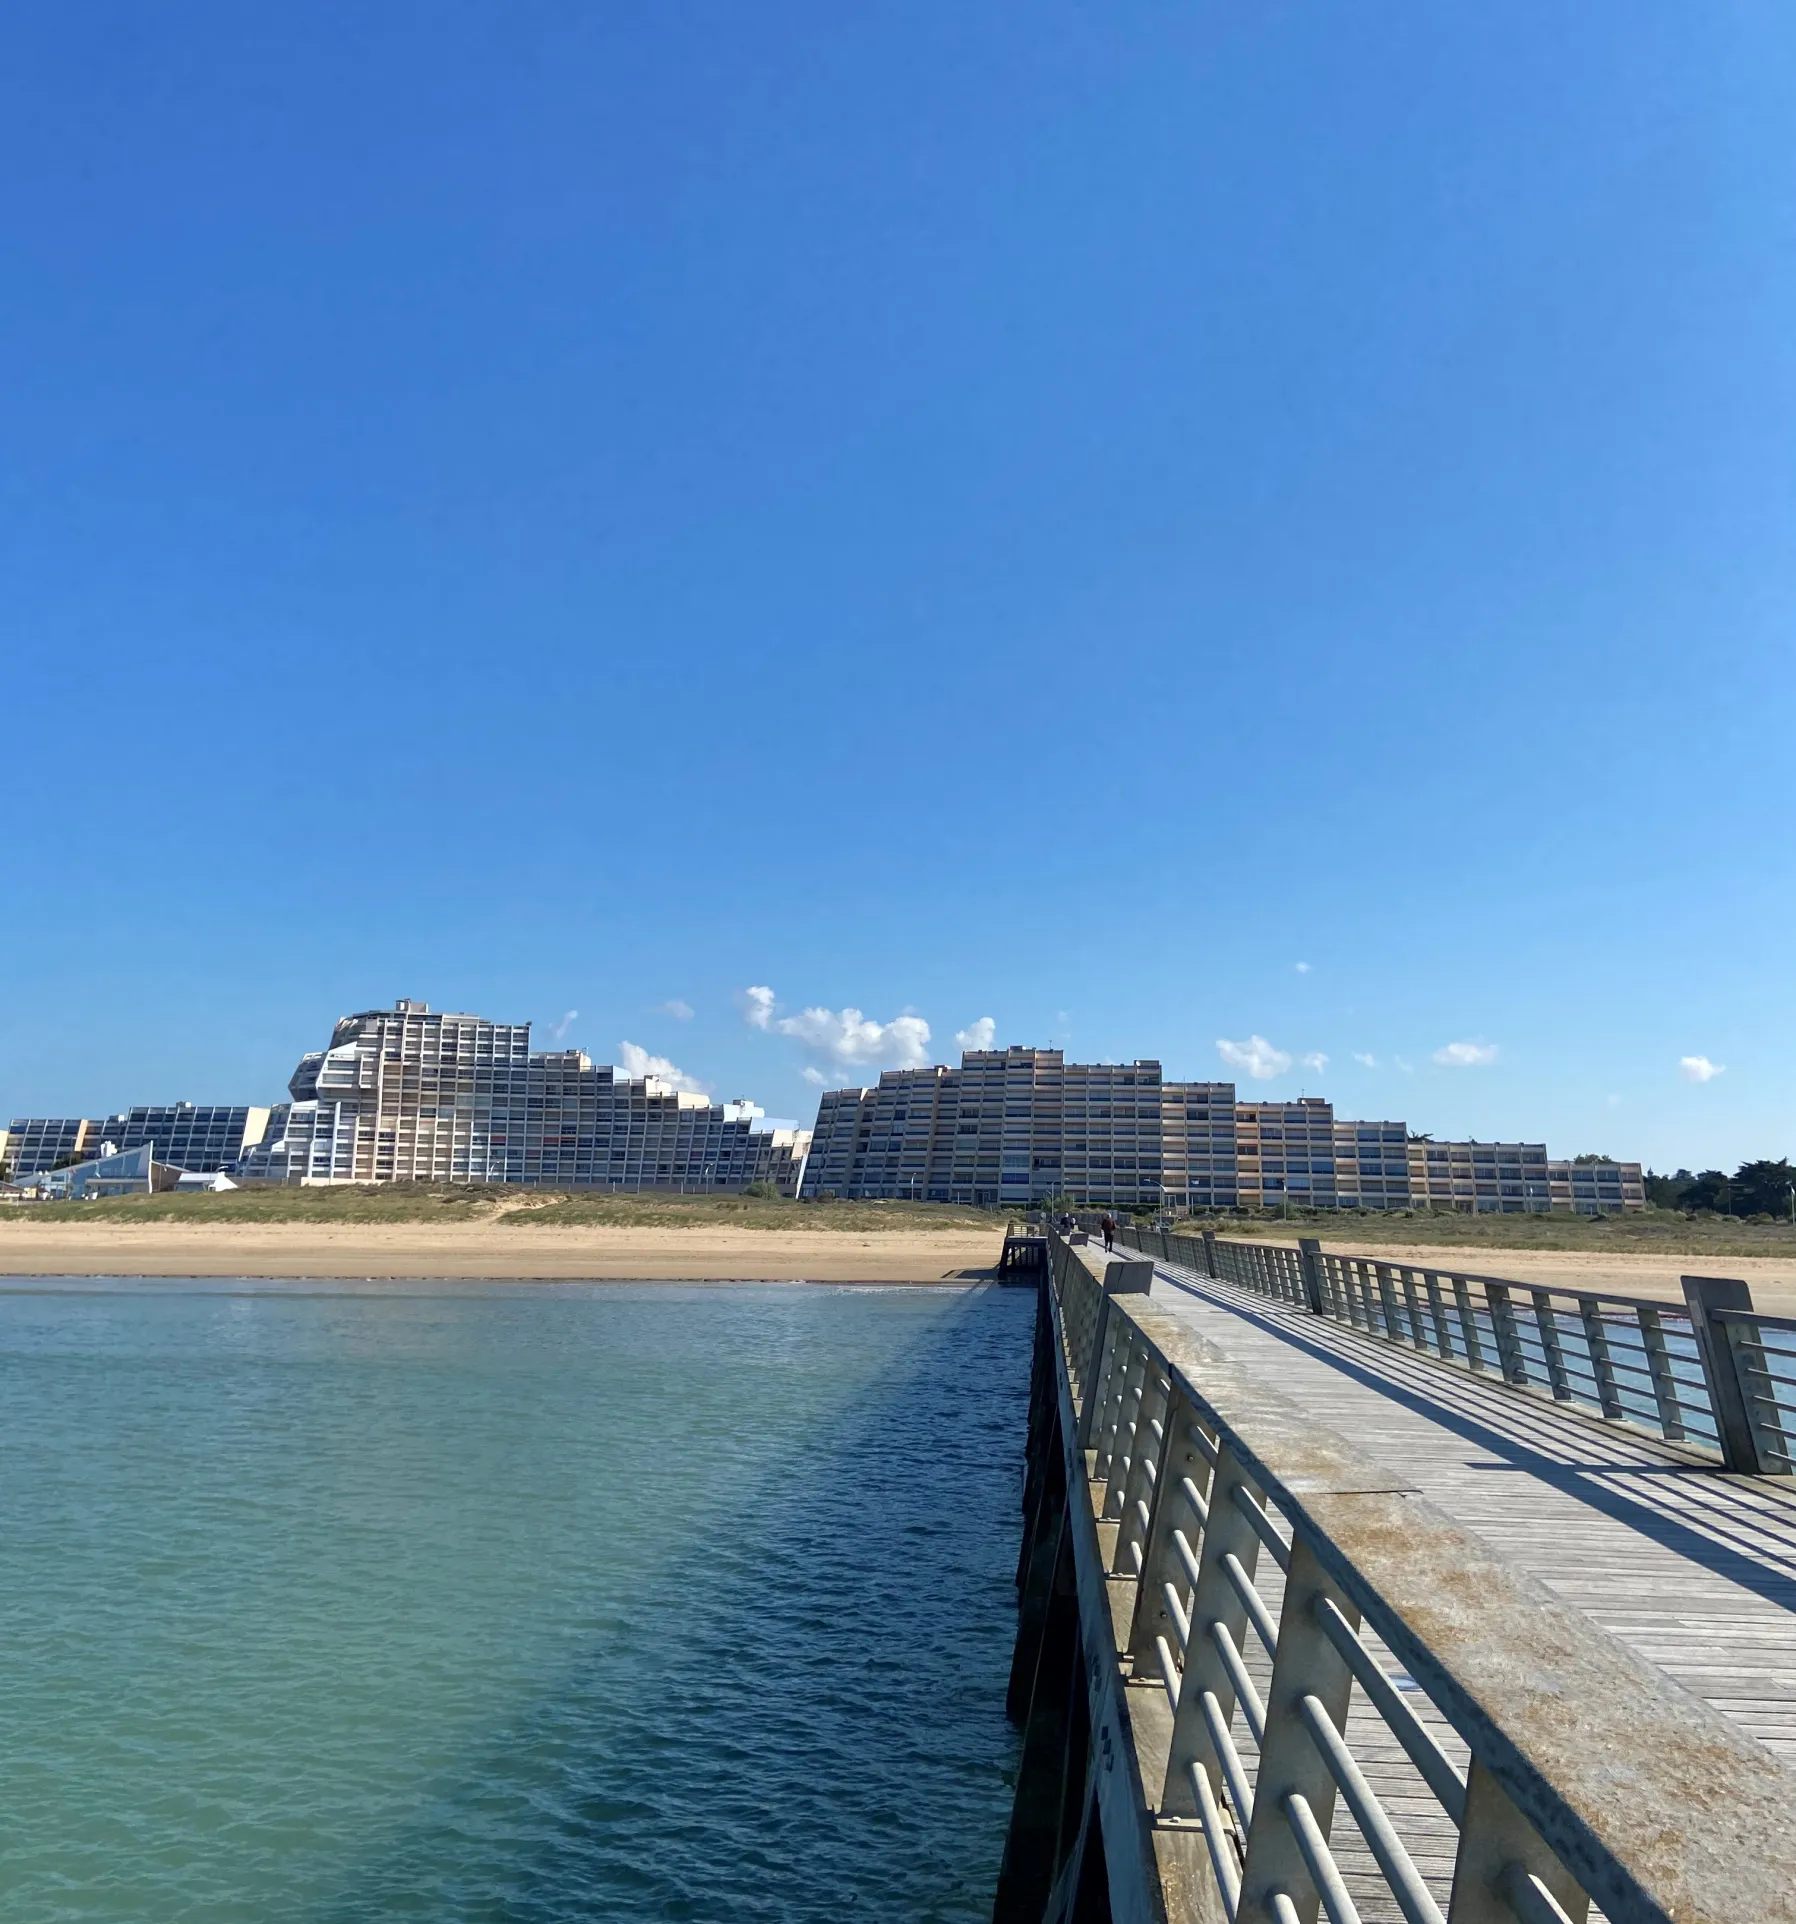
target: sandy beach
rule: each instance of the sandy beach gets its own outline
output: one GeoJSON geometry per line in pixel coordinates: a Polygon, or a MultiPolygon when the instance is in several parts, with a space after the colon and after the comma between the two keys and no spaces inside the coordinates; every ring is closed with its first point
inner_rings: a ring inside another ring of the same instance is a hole
{"type": "MultiPolygon", "coordinates": [[[[428,1224],[46,1222],[0,1218],[0,1275],[509,1279],[514,1280],[807,1280],[821,1282],[933,1283],[987,1271],[998,1259],[1003,1229],[784,1230],[709,1223],[678,1226],[520,1226],[500,1219],[428,1224]]],[[[1685,1272],[1736,1276],[1750,1282],[1758,1308],[1796,1315],[1796,1262],[1767,1257],[1402,1245],[1367,1245],[1364,1252],[1421,1264],[1575,1288],[1682,1301],[1680,1278],[1685,1272]]]]}
{"type": "Polygon", "coordinates": [[[990,1269],[1000,1254],[1003,1231],[767,1231],[714,1226],[675,1228],[641,1227],[523,1228],[480,1222],[438,1226],[389,1225],[105,1223],[0,1221],[0,1276],[221,1276],[319,1278],[419,1278],[542,1280],[802,1280],[822,1282],[935,1283],[990,1269]]]}
{"type": "Polygon", "coordinates": [[[1786,1259],[1716,1254],[1682,1255],[1653,1252],[1604,1254],[1535,1249],[1513,1250],[1481,1245],[1471,1247],[1354,1244],[1342,1252],[1385,1257],[1437,1268],[1572,1288],[1682,1302],[1681,1275],[1694,1274],[1737,1277],[1750,1283],[1755,1307],[1775,1314],[1796,1314],[1796,1264],[1786,1259]]]}

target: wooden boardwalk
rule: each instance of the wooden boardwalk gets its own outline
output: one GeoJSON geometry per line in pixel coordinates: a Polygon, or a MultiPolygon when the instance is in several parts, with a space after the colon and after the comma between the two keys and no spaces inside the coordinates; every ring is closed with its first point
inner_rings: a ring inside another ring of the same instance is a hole
{"type": "Polygon", "coordinates": [[[1567,1409],[1162,1261],[1151,1294],[1251,1371],[1397,1471],[1444,1511],[1782,1757],[1796,1764],[1796,1490],[1789,1480],[1724,1476],[1691,1452],[1567,1409]]]}

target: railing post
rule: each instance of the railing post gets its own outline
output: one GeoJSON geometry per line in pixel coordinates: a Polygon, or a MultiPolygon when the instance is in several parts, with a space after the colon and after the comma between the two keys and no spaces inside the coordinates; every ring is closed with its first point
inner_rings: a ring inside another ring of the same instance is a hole
{"type": "Polygon", "coordinates": [[[1233,1498],[1238,1487],[1255,1503],[1259,1500],[1230,1450],[1221,1447],[1210,1487],[1207,1523],[1201,1535],[1198,1574],[1189,1606],[1190,1633],[1164,1781],[1161,1815],[1194,1819],[1200,1815],[1192,1771],[1203,1770],[1218,1801],[1226,1793],[1243,1837],[1248,1813],[1240,1809],[1240,1792],[1246,1791],[1251,1804],[1251,1786],[1243,1777],[1231,1785],[1232,1743],[1227,1761],[1216,1740],[1219,1732],[1226,1742],[1236,1703],[1235,1684],[1210,1626],[1215,1623],[1239,1652],[1246,1634],[1247,1611],[1231,1580],[1223,1559],[1233,1553],[1250,1582],[1254,1576],[1262,1540],[1233,1498]]]}
{"type": "Polygon", "coordinates": [[[1320,1316],[1326,1314],[1322,1282],[1319,1238],[1305,1237],[1299,1239],[1298,1245],[1304,1294],[1309,1312],[1320,1316]]]}
{"type": "Polygon", "coordinates": [[[1470,1370],[1481,1373],[1484,1367],[1481,1338],[1471,1297],[1469,1285],[1463,1277],[1451,1276],[1451,1280],[1462,1339],[1465,1346],[1467,1364],[1470,1370]]]}
{"type": "Polygon", "coordinates": [[[1452,1360],[1454,1353],[1444,1304],[1440,1288],[1440,1280],[1436,1272],[1428,1270],[1423,1272],[1424,1286],[1427,1294],[1437,1351],[1442,1358],[1452,1360]]]}
{"type": "Polygon", "coordinates": [[[1585,1338],[1597,1383],[1599,1398],[1605,1419],[1622,1420],[1626,1414],[1617,1383],[1600,1308],[1596,1303],[1585,1300],[1580,1305],[1585,1338]]]}
{"type": "Polygon", "coordinates": [[[1082,1380],[1085,1398],[1080,1411],[1078,1445],[1082,1450],[1094,1447],[1099,1414],[1108,1395],[1115,1358],[1113,1336],[1119,1320],[1112,1314],[1112,1299],[1119,1294],[1146,1293],[1152,1283],[1153,1265],[1147,1261],[1129,1262],[1109,1263],[1101,1284],[1092,1278],[1092,1285],[1097,1294],[1089,1372],[1082,1380]]]}
{"type": "Polygon", "coordinates": [[[1738,1474],[1763,1474],[1746,1400],[1747,1388],[1741,1381],[1734,1350],[1725,1325],[1710,1313],[1717,1309],[1753,1309],[1750,1287],[1742,1280],[1685,1275],[1681,1280],[1718,1434],[1724,1469],[1738,1474]]]}
{"type": "Polygon", "coordinates": [[[1686,1433],[1682,1415],[1678,1381],[1671,1366],[1671,1358],[1659,1310],[1642,1305],[1637,1308],[1636,1314],[1662,1432],[1668,1440],[1682,1440],[1686,1433]]]}
{"type": "Polygon", "coordinates": [[[1107,1289],[1097,1287],[1088,1369],[1082,1375],[1083,1400],[1079,1412],[1077,1444],[1082,1452],[1092,1447],[1112,1363],[1114,1327],[1120,1328],[1120,1320],[1112,1315],[1112,1297],[1107,1289]]]}
{"type": "Polygon", "coordinates": [[[1238,1918],[1271,1918],[1273,1893],[1284,1891],[1302,1924],[1314,1924],[1319,1900],[1293,1831],[1288,1799],[1306,1802],[1323,1839],[1329,1837],[1337,1787],[1305,1720],[1302,1699],[1312,1695],[1338,1731],[1345,1731],[1353,1678],[1322,1627],[1315,1609],[1326,1596],[1356,1630],[1360,1613],[1345,1593],[1328,1580],[1300,1536],[1293,1541],[1266,1707],[1266,1726],[1254,1789],[1255,1805],[1247,1839],[1238,1918]]]}
{"type": "Polygon", "coordinates": [[[1755,1325],[1729,1318],[1722,1323],[1728,1339],[1754,1439],[1761,1475],[1789,1475],[1792,1470],[1790,1447],[1774,1392],[1765,1393],[1754,1387],[1755,1376],[1769,1386],[1770,1378],[1763,1345],[1755,1325]]]}
{"type": "Polygon", "coordinates": [[[1426,1352],[1429,1348],[1416,1283],[1416,1272],[1405,1264],[1398,1270],[1407,1310],[1413,1345],[1420,1351],[1426,1352]]]}
{"type": "Polygon", "coordinates": [[[1556,1310],[1549,1291],[1535,1290],[1531,1292],[1535,1318],[1541,1341],[1551,1394],[1559,1401],[1572,1401],[1572,1390],[1563,1357],[1556,1319],[1556,1310]]]}
{"type": "Polygon", "coordinates": [[[1130,1364],[1119,1402],[1115,1430],[1109,1439],[1108,1458],[1097,1466],[1107,1485],[1102,1517],[1113,1522],[1123,1517],[1124,1494],[1149,1421],[1150,1385],[1156,1369],[1147,1339],[1138,1336],[1131,1346],[1130,1364]]]}
{"type": "Polygon", "coordinates": [[[1206,1273],[1213,1279],[1217,1279],[1219,1275],[1217,1266],[1216,1235],[1214,1230],[1207,1228],[1201,1232],[1206,1273]]]}
{"type": "Polygon", "coordinates": [[[1095,1456],[1090,1474],[1093,1481],[1108,1484],[1116,1454],[1122,1442],[1122,1426],[1141,1361],[1141,1341],[1133,1323],[1114,1318],[1115,1333],[1111,1347],[1112,1362],[1105,1379],[1104,1402],[1092,1440],[1095,1456]]]}
{"type": "Polygon", "coordinates": [[[1195,1407],[1173,1387],[1164,1413],[1162,1442],[1129,1645],[1137,1676],[1151,1674],[1158,1637],[1174,1638],[1174,1626],[1164,1593],[1169,1582],[1182,1598],[1188,1583],[1174,1535],[1183,1533],[1187,1549],[1201,1539],[1201,1517],[1192,1513],[1181,1486],[1188,1480],[1200,1500],[1207,1499],[1211,1480],[1211,1464],[1192,1433],[1199,1423],[1195,1407]]]}
{"type": "Polygon", "coordinates": [[[1448,1911],[1448,1924],[1515,1924],[1521,1912],[1509,1892],[1514,1883],[1532,1876],[1545,1886],[1572,1924],[1584,1924],[1590,1904],[1587,1896],[1521,1813],[1483,1762],[1474,1754],[1470,1766],[1465,1807],[1448,1911]]]}
{"type": "Polygon", "coordinates": [[[1383,1262],[1374,1264],[1377,1280],[1380,1308],[1385,1327],[1385,1333],[1394,1343],[1403,1341],[1391,1265],[1383,1262]]]}
{"type": "Polygon", "coordinates": [[[1140,1577],[1152,1512],[1152,1501],[1169,1450],[1170,1380],[1160,1359],[1150,1348],[1146,1357],[1131,1445],[1127,1478],[1121,1485],[1113,1478],[1106,1500],[1106,1515],[1116,1515],[1119,1526],[1110,1572],[1132,1579],[1140,1577]],[[1154,1429],[1159,1428],[1158,1446],[1154,1447],[1154,1429]],[[1112,1512],[1112,1492],[1117,1500],[1112,1512]]]}
{"type": "Polygon", "coordinates": [[[1514,1309],[1507,1286],[1486,1282],[1484,1288],[1497,1348],[1502,1376],[1511,1385],[1528,1386],[1529,1378],[1517,1328],[1514,1309]]]}

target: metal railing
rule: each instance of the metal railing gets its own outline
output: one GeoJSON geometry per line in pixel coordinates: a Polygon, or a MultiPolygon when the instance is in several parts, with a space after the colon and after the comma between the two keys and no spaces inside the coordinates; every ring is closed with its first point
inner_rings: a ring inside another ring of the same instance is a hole
{"type": "Polygon", "coordinates": [[[1297,1924],[1403,1918],[1406,1924],[1580,1923],[1594,1902],[1612,1920],[1796,1919],[1796,1773],[1392,1477],[1392,1473],[1225,1358],[1163,1305],[1115,1293],[1096,1259],[1052,1235],[1048,1300],[1110,1576],[1117,1660],[1129,1680],[1133,1736],[1168,1894],[1165,1916],[1297,1924]],[[1175,1845],[1200,1836],[1201,1857],[1179,1872],[1175,1845]],[[1207,1858],[1206,1891],[1175,1903],[1207,1858]]]}
{"type": "Polygon", "coordinates": [[[1720,1458],[1725,1468],[1742,1473],[1780,1476],[1796,1472],[1796,1320],[1754,1311],[1746,1284],[1730,1279],[1684,1278],[1685,1304],[1518,1281],[1392,1258],[1324,1250],[1313,1238],[1290,1245],[1241,1242],[1206,1232],[1197,1238],[1128,1224],[1117,1231],[1118,1244],[1324,1317],[1360,1332],[1720,1458]]]}

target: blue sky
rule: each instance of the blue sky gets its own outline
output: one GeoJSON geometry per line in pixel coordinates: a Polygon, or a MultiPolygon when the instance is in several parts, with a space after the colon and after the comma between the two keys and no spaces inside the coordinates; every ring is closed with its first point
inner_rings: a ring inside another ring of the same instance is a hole
{"type": "Polygon", "coordinates": [[[1785,4],[1226,5],[793,4],[224,7],[20,6],[0,20],[1,731],[10,833],[0,895],[0,1112],[89,1112],[135,1101],[271,1099],[339,1013],[409,995],[563,1031],[602,1060],[629,1042],[718,1090],[808,1117],[815,1090],[918,1055],[952,1060],[957,1030],[1217,1075],[1228,1042],[1255,1093],[1327,1092],[1345,1113],[1692,1165],[1796,1151],[1792,618],[1796,606],[1796,17],[1785,4]]]}

